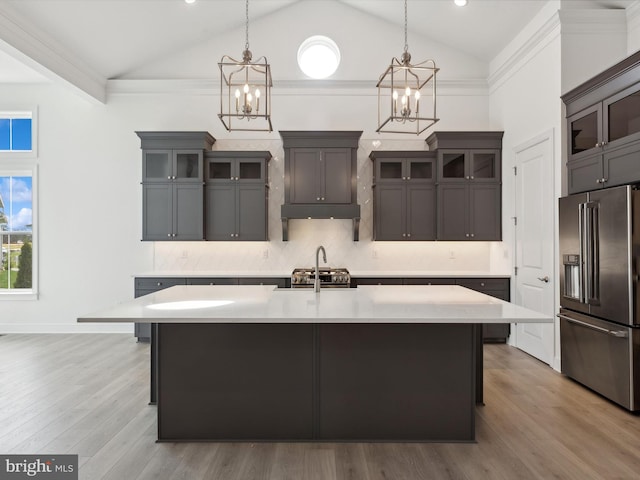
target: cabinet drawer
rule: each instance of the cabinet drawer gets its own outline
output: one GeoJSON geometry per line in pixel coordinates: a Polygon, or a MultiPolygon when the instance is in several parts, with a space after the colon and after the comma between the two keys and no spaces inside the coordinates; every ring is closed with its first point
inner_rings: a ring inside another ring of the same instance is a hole
{"type": "Polygon", "coordinates": [[[403,279],[399,278],[382,278],[370,277],[368,278],[358,278],[352,279],[352,285],[358,286],[359,285],[403,285],[403,279]]]}
{"type": "Polygon", "coordinates": [[[273,285],[279,288],[287,288],[287,284],[288,278],[264,278],[260,277],[250,278],[238,278],[238,285],[273,285]]]}
{"type": "Polygon", "coordinates": [[[459,285],[478,291],[484,292],[488,290],[509,290],[509,279],[499,278],[460,278],[455,282],[459,285]]]}
{"type": "Polygon", "coordinates": [[[451,278],[408,278],[404,280],[404,285],[455,285],[455,279],[451,278]]]}
{"type": "Polygon", "coordinates": [[[238,280],[234,278],[208,278],[204,277],[202,278],[187,278],[186,283],[188,285],[238,285],[238,280]]]}
{"type": "Polygon", "coordinates": [[[185,278],[167,278],[154,277],[150,278],[135,278],[135,290],[145,290],[156,291],[171,287],[177,285],[185,285],[186,283],[185,278]]]}

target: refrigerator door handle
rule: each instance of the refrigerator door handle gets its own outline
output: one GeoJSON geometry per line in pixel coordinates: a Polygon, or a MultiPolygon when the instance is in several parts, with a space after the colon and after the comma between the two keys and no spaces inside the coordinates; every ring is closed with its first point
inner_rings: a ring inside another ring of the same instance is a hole
{"type": "Polygon", "coordinates": [[[585,288],[587,284],[585,268],[586,263],[585,254],[587,250],[586,241],[586,231],[585,233],[586,223],[585,219],[586,213],[586,203],[580,203],[579,206],[579,284],[579,301],[585,304],[588,297],[588,292],[585,292],[585,288]]]}
{"type": "Polygon", "coordinates": [[[584,229],[585,257],[585,298],[584,303],[592,305],[599,305],[599,255],[598,206],[598,202],[589,202],[584,204],[583,213],[584,229]]]}
{"type": "Polygon", "coordinates": [[[611,330],[577,320],[568,316],[561,314],[557,314],[556,316],[565,320],[571,323],[578,325],[603,333],[619,338],[628,338],[628,331],[624,330],[611,330]]]}

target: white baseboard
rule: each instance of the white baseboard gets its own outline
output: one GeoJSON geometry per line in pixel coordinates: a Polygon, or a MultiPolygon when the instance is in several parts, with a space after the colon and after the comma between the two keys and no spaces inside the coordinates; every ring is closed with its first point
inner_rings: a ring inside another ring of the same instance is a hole
{"type": "Polygon", "coordinates": [[[41,323],[37,324],[31,323],[10,323],[6,324],[0,324],[0,334],[21,333],[35,334],[70,333],[129,333],[133,335],[133,324],[129,323],[109,324],[91,324],[87,323],[79,324],[55,324],[41,323]]]}

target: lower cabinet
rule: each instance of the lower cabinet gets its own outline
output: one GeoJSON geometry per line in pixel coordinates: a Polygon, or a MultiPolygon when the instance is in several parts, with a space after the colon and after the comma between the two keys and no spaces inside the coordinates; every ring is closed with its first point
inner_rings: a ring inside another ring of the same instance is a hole
{"type": "MultiPolygon", "coordinates": [[[[353,288],[362,285],[452,285],[456,284],[500,299],[506,301],[510,301],[510,278],[480,278],[430,277],[409,277],[405,278],[391,277],[352,277],[351,286],[353,288]]],[[[485,343],[498,342],[506,342],[510,333],[510,324],[483,324],[483,339],[485,343]]]]}
{"type": "MultiPolygon", "coordinates": [[[[134,294],[135,298],[154,293],[161,290],[177,285],[185,285],[186,281],[185,278],[175,278],[171,277],[167,278],[151,277],[135,278],[135,290],[134,294]]],[[[134,323],[134,335],[139,342],[150,342],[151,338],[151,324],[147,323],[134,323]]]]}
{"type": "MultiPolygon", "coordinates": [[[[136,277],[134,294],[135,298],[154,293],[167,288],[177,285],[273,285],[279,288],[286,288],[290,286],[290,278],[262,277],[154,277],[136,277]]],[[[134,323],[134,335],[139,342],[151,342],[151,324],[145,323],[134,323]]]]}

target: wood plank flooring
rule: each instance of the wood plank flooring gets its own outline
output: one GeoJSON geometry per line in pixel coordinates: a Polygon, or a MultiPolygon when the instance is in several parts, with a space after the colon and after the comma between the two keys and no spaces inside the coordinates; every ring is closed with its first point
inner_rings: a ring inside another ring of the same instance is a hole
{"type": "Polygon", "coordinates": [[[43,454],[78,453],[82,480],[293,480],[544,479],[640,479],[640,416],[633,415],[579,385],[518,350],[505,345],[485,345],[485,406],[477,407],[477,444],[365,443],[156,443],[156,409],[148,404],[148,344],[137,344],[130,335],[0,335],[0,453],[43,454]]]}

